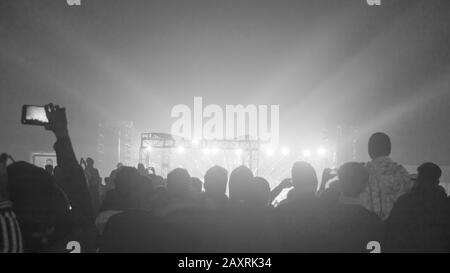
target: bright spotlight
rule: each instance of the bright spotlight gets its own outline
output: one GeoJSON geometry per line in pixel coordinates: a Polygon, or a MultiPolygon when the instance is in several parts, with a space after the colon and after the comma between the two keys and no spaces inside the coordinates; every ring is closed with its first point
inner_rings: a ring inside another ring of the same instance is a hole
{"type": "Polygon", "coordinates": [[[152,148],[151,146],[147,146],[146,149],[147,152],[149,152],[153,149],[152,148]]]}
{"type": "Polygon", "coordinates": [[[319,149],[318,147],[317,153],[319,157],[323,157],[326,156],[327,152],[327,150],[325,148],[321,147],[319,149]]]}
{"type": "Polygon", "coordinates": [[[236,149],[235,152],[236,155],[241,156],[243,152],[243,150],[241,149],[236,149]]]}
{"type": "Polygon", "coordinates": [[[210,154],[211,150],[209,148],[205,148],[202,150],[203,154],[208,155],[206,154],[210,154]]]}
{"type": "Polygon", "coordinates": [[[183,153],[185,150],[184,146],[178,146],[177,149],[178,154],[179,153],[183,153]]]}
{"type": "Polygon", "coordinates": [[[304,153],[302,153],[305,158],[307,158],[311,157],[311,151],[307,149],[302,152],[304,153]]]}
{"type": "Polygon", "coordinates": [[[211,151],[213,154],[217,154],[220,150],[219,148],[215,147],[214,146],[211,150],[211,151]]]}
{"type": "Polygon", "coordinates": [[[198,146],[200,142],[199,141],[198,139],[194,139],[194,141],[193,139],[191,143],[193,144],[191,145],[198,146]]]}
{"type": "Polygon", "coordinates": [[[285,147],[283,147],[281,151],[282,155],[288,155],[290,152],[289,148],[285,147]]]}
{"type": "Polygon", "coordinates": [[[273,156],[274,154],[274,150],[270,148],[266,150],[266,155],[269,156],[273,156]]]}

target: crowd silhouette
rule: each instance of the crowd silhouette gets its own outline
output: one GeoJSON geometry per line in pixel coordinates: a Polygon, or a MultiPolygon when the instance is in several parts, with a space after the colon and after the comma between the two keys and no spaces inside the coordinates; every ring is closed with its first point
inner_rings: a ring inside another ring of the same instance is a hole
{"type": "Polygon", "coordinates": [[[223,253],[322,252],[450,252],[450,199],[439,183],[442,171],[438,165],[428,162],[418,166],[417,176],[409,175],[405,168],[390,158],[391,144],[389,137],[383,133],[374,133],[367,144],[371,161],[366,163],[346,162],[335,171],[325,168],[320,184],[315,169],[307,162],[293,162],[290,176],[271,189],[266,178],[256,177],[247,166],[239,166],[230,173],[221,166],[212,166],[202,178],[191,177],[187,169],[175,168],[164,178],[140,164],[135,168],[119,164],[105,180],[105,186],[92,158],[77,160],[70,140],[65,109],[53,104],[45,105],[49,124],[45,127],[57,137],[54,146],[57,158],[57,167],[43,169],[26,162],[14,162],[11,156],[2,153],[0,157],[0,252],[68,252],[68,242],[77,242],[80,252],[146,252],[150,253],[193,252],[223,253]],[[273,202],[284,189],[289,189],[288,196],[274,207],[273,202]]]}

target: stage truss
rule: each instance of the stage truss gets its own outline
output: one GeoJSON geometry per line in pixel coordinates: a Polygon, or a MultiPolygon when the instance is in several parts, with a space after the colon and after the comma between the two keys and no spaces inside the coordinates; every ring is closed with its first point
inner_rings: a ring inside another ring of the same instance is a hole
{"type": "Polygon", "coordinates": [[[209,140],[204,139],[197,141],[178,137],[165,133],[142,133],[141,137],[139,153],[139,162],[142,163],[147,167],[157,167],[160,171],[160,175],[165,177],[170,170],[172,158],[176,153],[185,152],[192,152],[213,153],[229,151],[233,151],[239,159],[241,165],[245,165],[251,169],[256,174],[258,173],[261,145],[268,142],[246,136],[237,139],[209,140]],[[158,153],[158,159],[151,160],[150,155],[158,153]]]}

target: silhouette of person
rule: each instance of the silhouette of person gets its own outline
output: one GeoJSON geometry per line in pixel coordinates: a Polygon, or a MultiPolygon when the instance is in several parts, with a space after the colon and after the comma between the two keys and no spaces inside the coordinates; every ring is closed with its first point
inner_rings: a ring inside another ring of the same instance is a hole
{"type": "Polygon", "coordinates": [[[96,215],[100,206],[100,194],[101,178],[98,170],[94,166],[94,161],[92,158],[88,157],[86,160],[86,166],[84,170],[84,171],[88,185],[89,190],[93,204],[94,210],[94,212],[96,215]]]}
{"type": "Polygon", "coordinates": [[[116,166],[116,169],[112,170],[109,176],[110,177],[105,178],[105,190],[106,192],[114,188],[115,184],[115,182],[114,182],[118,171],[123,167],[123,164],[119,162],[116,166]]]}
{"type": "Polygon", "coordinates": [[[126,166],[122,166],[117,172],[116,176],[114,180],[114,188],[106,193],[105,199],[101,207],[100,211],[106,211],[110,210],[115,211],[121,211],[129,209],[135,209],[139,207],[139,190],[140,176],[136,168],[126,166]]]}
{"type": "Polygon", "coordinates": [[[205,199],[205,206],[211,209],[224,208],[226,207],[228,202],[228,198],[226,194],[226,189],[228,181],[228,171],[224,168],[216,165],[207,170],[204,176],[204,187],[205,191],[204,195],[205,199]]]}
{"type": "Polygon", "coordinates": [[[320,252],[324,251],[323,247],[324,241],[324,235],[326,223],[324,223],[324,210],[316,194],[318,183],[316,173],[313,167],[309,163],[302,161],[294,162],[291,172],[293,189],[289,190],[286,200],[281,202],[275,210],[275,215],[278,224],[281,247],[281,252],[320,252]]]}
{"type": "Polygon", "coordinates": [[[202,193],[203,187],[203,183],[200,179],[196,177],[192,177],[191,182],[191,191],[195,197],[197,197],[202,193]]]}
{"type": "Polygon", "coordinates": [[[366,190],[361,196],[361,198],[368,209],[374,212],[384,220],[388,217],[393,205],[399,196],[403,194],[412,188],[413,184],[407,171],[403,166],[393,161],[389,156],[391,152],[391,142],[389,136],[383,133],[375,133],[370,137],[368,145],[368,151],[372,160],[366,164],[370,176],[368,186],[366,190]]]}
{"type": "Polygon", "coordinates": [[[46,164],[44,168],[49,174],[53,175],[54,170],[53,165],[48,164],[47,165],[46,164]]]}
{"type": "Polygon", "coordinates": [[[5,153],[1,153],[0,156],[0,253],[23,253],[23,246],[22,233],[15,213],[13,209],[13,205],[10,198],[8,183],[7,164],[8,158],[12,158],[5,153]]]}
{"type": "Polygon", "coordinates": [[[333,183],[338,183],[341,193],[338,203],[333,206],[328,212],[329,224],[329,232],[327,232],[328,240],[328,247],[327,251],[334,252],[350,252],[354,253],[361,252],[367,252],[367,243],[374,241],[382,244],[383,236],[383,223],[379,217],[373,212],[366,210],[358,196],[366,189],[369,178],[369,174],[362,163],[353,162],[349,162],[342,165],[338,171],[339,180],[333,183]]]}
{"type": "Polygon", "coordinates": [[[386,221],[386,249],[390,252],[446,252],[449,250],[450,228],[450,214],[445,189],[439,186],[439,180],[442,172],[439,166],[433,163],[424,163],[418,167],[417,183],[415,187],[398,199],[393,208],[389,217],[386,221]]]}
{"type": "Polygon", "coordinates": [[[79,241],[82,252],[93,252],[95,245],[95,231],[92,205],[83,171],[78,163],[73,150],[67,127],[67,119],[64,108],[61,108],[57,105],[50,104],[45,106],[46,115],[49,121],[45,129],[52,131],[56,137],[55,149],[59,168],[64,175],[57,185],[53,176],[44,170],[26,162],[15,162],[7,167],[10,200],[14,203],[14,209],[18,217],[24,245],[25,252],[67,252],[66,248],[68,241],[79,241]]]}
{"type": "Polygon", "coordinates": [[[307,198],[311,198],[316,199],[316,193],[318,185],[317,175],[313,167],[307,162],[300,161],[294,163],[291,173],[292,177],[292,181],[293,189],[289,192],[288,197],[289,202],[289,198],[293,200],[303,197],[307,198]]]}
{"type": "Polygon", "coordinates": [[[261,177],[254,177],[252,185],[252,189],[250,198],[250,202],[252,206],[258,207],[267,208],[270,206],[271,200],[271,191],[269,183],[267,180],[261,177]]]}
{"type": "Polygon", "coordinates": [[[238,206],[248,200],[251,189],[251,185],[253,181],[253,174],[251,170],[243,165],[236,168],[231,172],[229,180],[229,199],[233,206],[238,206]]]}
{"type": "Polygon", "coordinates": [[[144,165],[145,164],[139,163],[137,167],[138,172],[141,176],[145,176],[148,175],[147,171],[144,165]]]}

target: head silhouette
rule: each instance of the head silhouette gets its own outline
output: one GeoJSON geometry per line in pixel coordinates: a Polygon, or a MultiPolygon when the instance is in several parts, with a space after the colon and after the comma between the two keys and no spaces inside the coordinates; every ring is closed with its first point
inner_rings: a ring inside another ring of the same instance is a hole
{"type": "Polygon", "coordinates": [[[424,163],[417,168],[418,173],[417,178],[417,185],[421,187],[432,186],[436,186],[439,184],[439,180],[441,176],[442,172],[441,168],[437,165],[433,163],[429,162],[425,163],[424,163]]]}
{"type": "Polygon", "coordinates": [[[339,184],[342,194],[347,197],[357,197],[366,189],[369,178],[369,174],[368,172],[362,163],[352,162],[347,162],[342,165],[338,170],[339,184]]]}
{"type": "Polygon", "coordinates": [[[46,247],[59,238],[63,237],[67,229],[65,228],[70,212],[70,204],[65,194],[57,185],[52,175],[44,170],[26,162],[17,162],[8,166],[8,188],[11,200],[14,204],[14,210],[18,218],[24,240],[25,249],[32,252],[39,251],[46,247]],[[45,236],[46,240],[42,240],[45,236]]]}
{"type": "Polygon", "coordinates": [[[255,205],[263,207],[269,205],[270,199],[270,186],[267,180],[261,177],[254,177],[252,185],[252,190],[250,194],[251,196],[251,202],[255,205]]]}
{"type": "Polygon", "coordinates": [[[374,134],[370,137],[368,144],[368,152],[371,158],[374,159],[385,156],[389,156],[391,152],[391,143],[390,139],[388,135],[384,133],[379,132],[374,134]]]}
{"type": "Polygon", "coordinates": [[[124,195],[128,196],[134,193],[135,192],[139,184],[140,179],[136,168],[125,166],[119,169],[116,176],[114,181],[115,185],[115,189],[122,195],[124,195]]]}
{"type": "Polygon", "coordinates": [[[239,202],[243,201],[247,201],[249,194],[251,190],[251,185],[253,181],[253,174],[251,170],[247,167],[242,165],[236,168],[231,172],[229,182],[229,194],[230,200],[239,202]]]}
{"type": "Polygon", "coordinates": [[[292,182],[296,192],[316,192],[318,184],[317,176],[315,171],[313,167],[308,163],[303,161],[295,162],[291,170],[292,182]]]}
{"type": "Polygon", "coordinates": [[[53,175],[54,169],[53,165],[47,164],[44,168],[48,173],[53,175]]]}
{"type": "Polygon", "coordinates": [[[205,191],[207,194],[218,195],[224,195],[226,192],[226,188],[228,180],[228,173],[226,169],[222,167],[216,165],[207,170],[204,177],[204,185],[205,191]]]}
{"type": "Polygon", "coordinates": [[[137,165],[137,169],[140,174],[142,174],[146,172],[146,170],[144,164],[140,163],[137,165]]]}
{"type": "Polygon", "coordinates": [[[86,160],[87,166],[92,167],[94,166],[94,160],[92,158],[88,157],[86,160]]]}
{"type": "Polygon", "coordinates": [[[198,178],[196,177],[192,177],[191,182],[191,187],[192,193],[197,194],[201,193],[202,191],[203,186],[203,182],[198,178]]]}
{"type": "Polygon", "coordinates": [[[184,199],[188,197],[190,192],[189,189],[190,191],[191,178],[187,170],[182,168],[177,168],[168,173],[167,178],[167,187],[168,193],[171,198],[179,198],[184,199]]]}

